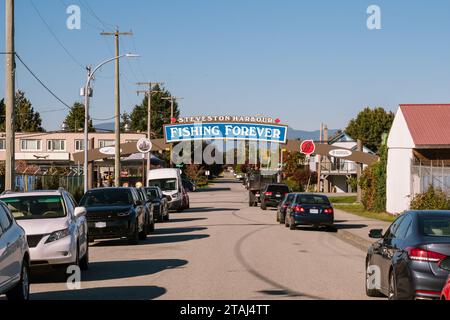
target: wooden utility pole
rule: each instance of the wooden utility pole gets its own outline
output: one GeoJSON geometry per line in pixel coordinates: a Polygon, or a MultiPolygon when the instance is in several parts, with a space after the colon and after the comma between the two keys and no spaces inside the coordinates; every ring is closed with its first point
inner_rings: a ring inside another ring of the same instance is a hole
{"type": "MultiPolygon", "coordinates": [[[[174,117],[174,105],[175,101],[176,101],[184,98],[181,97],[164,97],[161,99],[170,101],[171,105],[170,106],[170,119],[172,120],[174,117]]],[[[172,155],[173,145],[171,142],[170,147],[170,153],[169,157],[170,161],[170,165],[172,168],[173,163],[172,162],[172,155]]]]}
{"type": "MultiPolygon", "coordinates": [[[[360,203],[362,202],[362,190],[360,184],[359,184],[362,173],[362,166],[364,166],[360,163],[356,163],[357,168],[357,202],[360,203]]],[[[359,138],[357,141],[357,151],[363,151],[363,144],[361,140],[359,138]]]]}
{"type": "MultiPolygon", "coordinates": [[[[317,154],[318,165],[317,170],[317,192],[320,193],[321,191],[321,155],[317,154]]],[[[324,126],[322,122],[320,129],[320,143],[322,143],[323,137],[323,128],[324,126]]]]}
{"type": "MultiPolygon", "coordinates": [[[[324,125],[323,130],[323,143],[328,143],[328,129],[327,125],[324,125]]],[[[329,189],[330,184],[328,180],[324,178],[323,181],[324,187],[324,191],[325,193],[329,193],[330,191],[330,187],[329,189]]],[[[324,156],[326,165],[327,166],[330,161],[327,161],[330,159],[326,156],[324,156]]],[[[331,170],[331,167],[330,168],[331,170]]]]}
{"type": "Polygon", "coordinates": [[[6,34],[5,45],[5,104],[6,108],[5,113],[6,148],[5,171],[5,190],[13,190],[15,187],[14,179],[15,165],[15,113],[14,109],[15,101],[15,63],[14,26],[14,0],[5,0],[5,19],[6,23],[5,30],[6,34]]]}
{"type": "MultiPolygon", "coordinates": [[[[120,64],[119,59],[116,59],[115,64],[115,160],[115,179],[114,183],[116,187],[120,186],[121,167],[120,142],[120,64]]],[[[118,27],[115,32],[102,32],[101,35],[108,36],[115,36],[115,56],[119,57],[120,53],[119,40],[120,36],[124,36],[127,35],[131,36],[134,34],[131,32],[119,32],[118,27]]]]}
{"type": "MultiPolygon", "coordinates": [[[[161,82],[140,82],[136,84],[139,86],[144,86],[144,85],[148,86],[148,90],[138,90],[137,92],[138,94],[142,93],[146,94],[148,99],[147,122],[147,136],[151,141],[151,102],[152,94],[155,93],[161,92],[162,91],[153,90],[154,85],[162,85],[165,83],[161,82]]],[[[150,151],[147,155],[147,172],[152,169],[151,168],[151,153],[150,151]]],[[[143,171],[143,177],[147,176],[146,175],[143,171]]],[[[148,178],[147,181],[146,185],[149,186],[148,183],[148,178]]]]}

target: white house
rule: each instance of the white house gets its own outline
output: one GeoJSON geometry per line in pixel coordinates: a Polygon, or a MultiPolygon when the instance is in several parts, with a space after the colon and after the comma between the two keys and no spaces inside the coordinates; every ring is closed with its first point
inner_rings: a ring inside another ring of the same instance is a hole
{"type": "Polygon", "coordinates": [[[387,212],[392,213],[399,213],[409,209],[412,197],[416,194],[425,191],[431,185],[449,194],[450,190],[450,104],[418,104],[413,105],[401,105],[396,114],[388,139],[387,190],[387,212]]]}

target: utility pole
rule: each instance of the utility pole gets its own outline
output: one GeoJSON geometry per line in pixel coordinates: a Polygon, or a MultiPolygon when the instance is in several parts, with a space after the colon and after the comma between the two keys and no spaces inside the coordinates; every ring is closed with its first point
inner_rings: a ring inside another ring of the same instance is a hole
{"type": "MultiPolygon", "coordinates": [[[[148,91],[142,90],[137,91],[138,94],[143,93],[147,95],[148,100],[147,121],[147,136],[151,141],[151,102],[152,94],[155,93],[161,92],[162,91],[158,91],[152,90],[155,85],[162,85],[165,83],[161,82],[140,82],[136,84],[139,86],[144,86],[144,85],[148,86],[148,91]]],[[[152,169],[151,168],[151,153],[150,151],[147,155],[147,172],[152,169]]],[[[146,179],[147,183],[146,184],[148,187],[148,179],[146,179]]],[[[145,176],[144,172],[143,175],[145,176]]]]}
{"type": "MultiPolygon", "coordinates": [[[[364,166],[360,163],[356,163],[357,175],[357,201],[358,203],[362,203],[362,189],[359,183],[362,173],[363,169],[362,166],[364,166]]],[[[363,144],[362,140],[358,139],[357,142],[357,151],[363,151],[363,144]]]]}
{"type": "MultiPolygon", "coordinates": [[[[174,117],[174,103],[178,100],[185,99],[181,97],[164,97],[161,99],[170,101],[171,105],[170,110],[170,119],[173,119],[174,117]]],[[[172,156],[173,144],[170,144],[170,153],[169,157],[170,161],[170,166],[172,167],[173,165],[172,160],[172,156]]]]}
{"type": "MultiPolygon", "coordinates": [[[[317,192],[320,193],[321,191],[321,160],[322,162],[321,156],[319,153],[317,156],[318,165],[317,170],[317,192]]],[[[323,143],[323,130],[324,126],[322,122],[320,129],[320,143],[323,143]]]]}
{"type": "MultiPolygon", "coordinates": [[[[115,181],[114,183],[116,187],[120,186],[121,165],[120,148],[120,63],[118,58],[115,63],[115,181]]],[[[119,28],[116,28],[116,31],[112,33],[108,32],[102,32],[101,35],[106,36],[115,36],[115,55],[116,57],[120,55],[119,40],[120,36],[124,36],[127,35],[131,36],[134,34],[131,32],[119,32],[119,28]]]]}
{"type": "Polygon", "coordinates": [[[5,190],[13,190],[15,187],[14,179],[15,163],[15,115],[14,107],[15,103],[15,66],[14,25],[14,0],[5,0],[5,18],[6,24],[5,29],[6,33],[5,46],[6,51],[5,66],[5,109],[6,116],[5,120],[6,146],[5,173],[5,190]]]}

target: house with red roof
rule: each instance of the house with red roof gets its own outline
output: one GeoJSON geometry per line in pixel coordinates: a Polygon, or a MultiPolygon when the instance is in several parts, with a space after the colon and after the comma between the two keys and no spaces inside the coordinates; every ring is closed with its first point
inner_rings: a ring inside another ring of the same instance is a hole
{"type": "Polygon", "coordinates": [[[387,190],[387,212],[392,213],[400,213],[410,208],[410,203],[415,194],[426,191],[430,185],[450,195],[450,104],[405,104],[400,106],[396,114],[388,139],[387,190]]]}

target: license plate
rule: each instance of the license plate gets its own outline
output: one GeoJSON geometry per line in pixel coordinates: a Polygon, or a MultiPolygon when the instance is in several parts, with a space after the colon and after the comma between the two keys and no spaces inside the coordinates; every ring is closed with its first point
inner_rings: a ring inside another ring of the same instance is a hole
{"type": "Polygon", "coordinates": [[[106,222],[97,222],[96,224],[95,222],[95,227],[98,228],[106,228],[107,225],[106,222]]]}
{"type": "Polygon", "coordinates": [[[276,197],[279,198],[282,196],[279,194],[277,194],[276,197]]]}
{"type": "Polygon", "coordinates": [[[309,213],[310,212],[312,214],[318,214],[319,212],[319,210],[317,209],[310,209],[309,213]]]}

